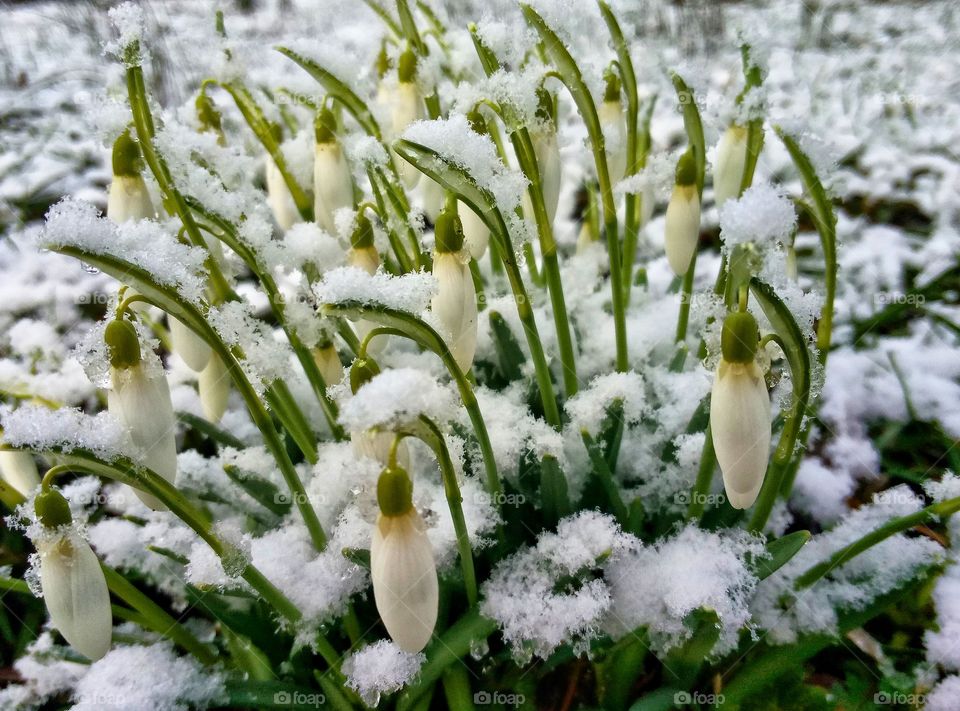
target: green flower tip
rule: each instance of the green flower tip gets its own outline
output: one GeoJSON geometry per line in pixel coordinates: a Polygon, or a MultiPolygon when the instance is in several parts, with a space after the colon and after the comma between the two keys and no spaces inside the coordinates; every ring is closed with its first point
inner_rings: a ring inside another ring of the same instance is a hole
{"type": "Polygon", "coordinates": [[[438,215],[435,224],[435,241],[437,253],[452,253],[459,252],[463,247],[464,238],[461,221],[454,207],[444,207],[438,215]]]}
{"type": "Polygon", "coordinates": [[[68,502],[60,492],[52,489],[42,491],[36,496],[34,506],[37,517],[43,525],[49,528],[55,528],[72,523],[72,516],[68,502]]]}
{"type": "Polygon", "coordinates": [[[381,46],[375,61],[375,68],[378,79],[383,79],[389,71],[389,61],[385,39],[381,44],[381,46]]]}
{"type": "Polygon", "coordinates": [[[748,363],[754,360],[758,346],[759,336],[759,331],[756,319],[748,312],[737,311],[727,315],[722,328],[721,337],[721,348],[723,359],[731,363],[748,363]]]}
{"type": "Polygon", "coordinates": [[[384,516],[393,517],[401,516],[409,512],[412,507],[412,482],[408,474],[402,467],[397,466],[391,467],[387,466],[380,474],[377,485],[377,499],[380,510],[384,516]]]}
{"type": "Polygon", "coordinates": [[[327,144],[336,142],[337,121],[333,111],[324,106],[317,113],[314,123],[316,142],[319,144],[327,144]]]}
{"type": "Polygon", "coordinates": [[[213,131],[219,133],[222,131],[222,119],[221,114],[216,108],[214,103],[206,93],[202,92],[197,96],[195,104],[196,114],[202,131],[213,131]]]}
{"type": "Polygon", "coordinates": [[[619,102],[621,97],[621,82],[619,77],[616,72],[608,71],[605,76],[606,86],[605,84],[604,102],[619,102]]]}
{"type": "Polygon", "coordinates": [[[398,80],[402,83],[412,83],[416,80],[417,60],[417,56],[411,49],[407,49],[399,56],[398,67],[398,80]]]}
{"type": "Polygon", "coordinates": [[[138,142],[132,138],[129,127],[116,140],[113,146],[112,161],[113,175],[118,176],[139,176],[143,167],[143,162],[138,142]]]}
{"type": "Polygon", "coordinates": [[[374,232],[372,224],[362,209],[357,216],[356,225],[351,236],[351,246],[356,249],[362,249],[374,246],[374,232]]]}
{"type": "Polygon", "coordinates": [[[108,324],[105,331],[104,340],[108,347],[111,366],[118,369],[124,369],[138,365],[141,360],[141,354],[139,340],[135,328],[131,322],[121,319],[115,319],[108,324]]]}
{"type": "Polygon", "coordinates": [[[677,185],[687,186],[695,184],[696,180],[696,161],[691,147],[681,156],[677,164],[675,181],[677,185]]]}
{"type": "Polygon", "coordinates": [[[488,135],[488,130],[485,119],[479,109],[475,107],[466,116],[467,119],[473,131],[481,135],[488,135]]]}
{"type": "Polygon", "coordinates": [[[356,394],[361,387],[380,373],[379,365],[373,359],[366,357],[355,359],[350,369],[350,384],[352,393],[356,394]]]}

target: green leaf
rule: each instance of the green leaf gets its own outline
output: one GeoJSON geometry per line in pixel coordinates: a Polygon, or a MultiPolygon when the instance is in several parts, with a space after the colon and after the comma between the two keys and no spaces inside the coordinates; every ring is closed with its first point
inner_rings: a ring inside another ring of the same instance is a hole
{"type": "Polygon", "coordinates": [[[606,495],[612,510],[620,524],[625,527],[628,523],[629,513],[622,499],[619,487],[614,478],[605,455],[600,446],[586,430],[582,430],[581,435],[593,467],[593,473],[606,495]]]}
{"type": "Polygon", "coordinates": [[[655,691],[645,694],[630,707],[629,711],[667,711],[676,707],[675,700],[683,691],[675,688],[660,688],[655,691]]]}
{"type": "Polygon", "coordinates": [[[568,493],[567,481],[555,457],[548,455],[543,457],[540,464],[541,471],[540,488],[541,503],[544,518],[549,525],[554,525],[562,518],[570,513],[571,509],[568,493]]]}
{"type": "Polygon", "coordinates": [[[281,681],[265,680],[247,680],[229,679],[225,682],[226,690],[226,706],[237,708],[273,709],[313,711],[319,708],[326,708],[325,693],[313,688],[300,686],[281,681]]]}
{"type": "Polygon", "coordinates": [[[248,639],[234,633],[230,629],[225,627],[224,634],[231,657],[235,664],[248,675],[249,679],[253,681],[272,681],[275,676],[268,659],[265,654],[248,639]]]}
{"type": "Polygon", "coordinates": [[[198,416],[187,412],[181,411],[176,413],[176,419],[187,427],[196,431],[220,445],[237,449],[243,449],[245,444],[230,433],[218,427],[204,418],[198,416]]]}
{"type": "Polygon", "coordinates": [[[671,77],[679,103],[682,108],[684,125],[688,140],[693,150],[697,168],[697,177],[696,181],[698,192],[702,195],[705,176],[705,141],[701,119],[697,104],[697,100],[693,91],[679,74],[673,73],[671,77]]]}
{"type": "Polygon", "coordinates": [[[489,318],[491,329],[491,334],[497,354],[499,369],[505,380],[512,382],[522,378],[522,368],[525,361],[525,356],[519,344],[513,335],[508,325],[500,313],[496,311],[491,311],[489,318]]]}
{"type": "Polygon", "coordinates": [[[223,467],[228,477],[265,508],[280,517],[287,515],[291,507],[290,497],[278,489],[273,483],[262,478],[251,472],[242,469],[234,465],[228,464],[223,467]]]}
{"type": "Polygon", "coordinates": [[[266,390],[265,397],[271,409],[310,464],[315,464],[318,459],[316,444],[316,437],[285,383],[277,380],[266,390]]]}
{"type": "Polygon", "coordinates": [[[684,624],[691,632],[691,636],[682,646],[671,651],[667,656],[665,666],[672,671],[676,682],[682,688],[689,688],[695,681],[708,656],[719,638],[721,629],[719,617],[714,609],[700,608],[691,612],[684,620],[684,624]]]}
{"type": "Polygon", "coordinates": [[[811,535],[808,530],[796,531],[776,539],[769,541],[766,545],[767,556],[759,557],[755,561],[750,561],[749,565],[756,576],[761,580],[767,578],[792,559],[809,540],[811,535]]]}

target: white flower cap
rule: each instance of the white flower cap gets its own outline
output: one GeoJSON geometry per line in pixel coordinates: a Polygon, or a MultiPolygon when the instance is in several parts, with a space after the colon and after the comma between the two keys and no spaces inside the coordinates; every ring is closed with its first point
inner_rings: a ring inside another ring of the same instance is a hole
{"type": "Polygon", "coordinates": [[[478,260],[484,256],[489,245],[490,231],[486,224],[469,206],[462,202],[458,202],[458,209],[466,247],[473,259],[478,260]]]}
{"type": "Polygon", "coordinates": [[[412,485],[405,470],[395,466],[384,470],[378,482],[377,494],[381,512],[371,538],[371,575],[376,605],[390,637],[404,651],[415,653],[421,651],[429,642],[436,624],[439,599],[438,581],[432,547],[425,532],[423,520],[412,505],[412,485]]]}
{"type": "Polygon", "coordinates": [[[206,367],[200,372],[198,380],[198,389],[204,416],[207,420],[213,423],[219,422],[226,410],[230,391],[230,376],[221,358],[212,354],[206,367]]]}
{"type": "Polygon", "coordinates": [[[295,224],[301,221],[301,217],[280,170],[270,153],[266,153],[264,157],[265,173],[265,181],[267,189],[267,201],[277,223],[284,232],[288,230],[295,224]]]}
{"type": "Polygon", "coordinates": [[[627,155],[626,121],[621,99],[621,82],[615,72],[608,72],[606,78],[606,87],[603,101],[598,108],[598,116],[604,137],[606,158],[609,176],[611,184],[618,182],[624,177],[626,169],[627,155]]]}
{"type": "MultiPolygon", "coordinates": [[[[398,83],[384,92],[390,110],[390,137],[398,137],[413,123],[426,117],[425,107],[421,93],[416,83],[416,56],[412,50],[408,49],[401,54],[398,63],[398,83]]],[[[411,189],[417,185],[421,174],[413,165],[393,153],[394,165],[406,188],[411,189]]]]}
{"type": "Polygon", "coordinates": [[[711,398],[710,421],[713,441],[728,500],[735,509],[745,509],[753,505],[762,486],[767,467],[771,440],[771,405],[763,373],[755,359],[758,337],[756,320],[747,312],[736,312],[728,315],[723,327],[722,338],[722,356],[716,372],[711,398]]]}
{"type": "Polygon", "coordinates": [[[664,245],[667,258],[672,270],[679,276],[683,276],[689,267],[698,242],[701,216],[699,194],[695,181],[695,162],[692,151],[687,151],[678,162],[675,185],[666,212],[664,245]]]}
{"type": "Polygon", "coordinates": [[[179,320],[172,316],[168,316],[168,325],[173,349],[192,371],[201,373],[207,366],[211,358],[212,351],[210,345],[179,320]]]}
{"type": "Polygon", "coordinates": [[[29,495],[40,483],[39,473],[33,455],[28,452],[5,450],[0,450],[0,474],[4,481],[25,497],[29,495]]]}
{"type": "Polygon", "coordinates": [[[121,134],[114,143],[112,155],[113,176],[108,196],[107,217],[118,224],[131,220],[140,220],[156,216],[149,193],[142,175],[143,162],[139,145],[133,138],[128,129],[121,134]]]}
{"type": "Polygon", "coordinates": [[[334,214],[338,209],[353,207],[353,186],[351,172],[342,148],[335,138],[336,120],[330,108],[323,107],[318,113],[315,123],[316,138],[314,160],[314,210],[316,223],[331,235],[337,234],[334,214]]]}
{"type": "Polygon", "coordinates": [[[467,263],[470,259],[463,253],[464,237],[460,221],[455,211],[445,208],[438,216],[436,227],[436,250],[434,256],[432,272],[438,283],[438,291],[431,301],[431,310],[442,325],[448,338],[447,345],[461,370],[465,372],[470,370],[476,350],[477,334],[477,304],[476,293],[471,274],[467,263]]]}
{"type": "Polygon", "coordinates": [[[739,196],[746,161],[747,149],[747,128],[733,123],[724,133],[717,147],[716,162],[714,173],[714,195],[715,203],[718,209],[728,200],[739,196]]]}

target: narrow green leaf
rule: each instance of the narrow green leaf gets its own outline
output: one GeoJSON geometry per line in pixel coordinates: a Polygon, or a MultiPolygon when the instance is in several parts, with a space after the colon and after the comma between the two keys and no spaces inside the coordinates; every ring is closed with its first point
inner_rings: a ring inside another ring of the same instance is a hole
{"type": "Polygon", "coordinates": [[[697,169],[697,177],[696,181],[698,192],[702,195],[705,176],[705,141],[701,118],[697,104],[697,99],[693,91],[679,74],[673,72],[671,76],[679,104],[682,108],[684,125],[689,143],[693,148],[697,169]]]}
{"type": "Polygon", "coordinates": [[[234,465],[228,464],[223,467],[228,477],[265,508],[278,516],[283,517],[289,513],[291,506],[290,497],[279,489],[272,483],[251,472],[242,469],[234,465]]]}
{"type": "Polygon", "coordinates": [[[691,637],[681,646],[668,654],[665,666],[672,671],[680,688],[688,688],[695,682],[696,678],[718,639],[721,631],[720,621],[716,611],[706,608],[700,608],[690,613],[684,620],[684,625],[691,630],[691,637]]]}
{"type": "Polygon", "coordinates": [[[507,381],[511,382],[522,378],[522,368],[525,361],[525,356],[519,344],[513,335],[507,323],[499,312],[491,311],[489,318],[491,329],[491,333],[498,359],[499,370],[507,381]]]}
{"type": "Polygon", "coordinates": [[[188,412],[181,411],[176,413],[176,419],[187,427],[196,431],[220,445],[237,449],[243,449],[246,445],[236,437],[203,418],[188,412]]]}
{"type": "Polygon", "coordinates": [[[796,531],[776,539],[769,541],[766,545],[767,556],[759,557],[755,560],[750,562],[750,566],[757,577],[761,580],[771,575],[792,559],[809,540],[811,535],[808,530],[796,531]]]}
{"type": "Polygon", "coordinates": [[[568,496],[568,488],[566,479],[556,458],[550,455],[543,457],[540,463],[541,474],[540,483],[540,492],[543,515],[549,526],[553,525],[571,512],[571,508],[568,496]]]}

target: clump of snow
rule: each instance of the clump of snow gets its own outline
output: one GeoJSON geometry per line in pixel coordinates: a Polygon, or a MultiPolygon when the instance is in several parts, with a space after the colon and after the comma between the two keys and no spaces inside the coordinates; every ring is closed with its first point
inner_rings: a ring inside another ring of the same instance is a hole
{"type": "Polygon", "coordinates": [[[436,279],[432,275],[425,272],[408,273],[401,276],[394,276],[381,272],[371,275],[361,269],[354,267],[341,267],[328,272],[314,287],[314,292],[318,300],[324,304],[341,304],[353,302],[368,306],[380,306],[416,314],[423,313],[437,289],[436,279]]]}
{"type": "Polygon", "coordinates": [[[41,405],[25,404],[15,410],[4,405],[0,410],[0,423],[3,429],[3,441],[15,447],[23,447],[38,451],[54,450],[68,452],[78,449],[88,450],[99,458],[109,461],[131,453],[131,447],[125,430],[120,422],[106,410],[94,415],[88,415],[76,408],[50,409],[41,405]]]}
{"type": "Polygon", "coordinates": [[[224,677],[214,669],[203,667],[192,656],[178,657],[170,642],[159,642],[148,646],[116,646],[105,656],[91,665],[87,673],[77,684],[73,694],[73,711],[99,711],[105,709],[153,709],[157,711],[186,711],[191,708],[204,707],[224,701],[224,677]]]}
{"type": "Polygon", "coordinates": [[[252,385],[261,391],[267,388],[274,381],[287,378],[291,370],[290,366],[291,352],[287,343],[275,339],[272,334],[264,332],[267,326],[254,317],[250,304],[239,301],[229,301],[217,307],[210,308],[207,314],[207,320],[216,330],[227,346],[239,349],[242,355],[240,363],[252,385]]]}
{"type": "Polygon", "coordinates": [[[105,44],[105,51],[116,56],[130,66],[139,66],[149,58],[143,44],[143,38],[145,26],[143,10],[140,6],[131,2],[124,2],[108,11],[108,17],[118,33],[118,38],[105,44]],[[127,50],[135,46],[137,50],[135,54],[130,54],[127,50]]]}
{"type": "Polygon", "coordinates": [[[957,699],[960,698],[960,675],[950,675],[945,678],[925,696],[924,707],[926,711],[953,711],[956,707],[957,699]]]}
{"type": "Polygon", "coordinates": [[[410,653],[404,651],[391,641],[381,640],[352,653],[344,662],[342,669],[347,678],[347,686],[357,692],[366,704],[372,708],[378,705],[382,694],[390,694],[402,688],[414,680],[426,659],[423,653],[410,653]]]}
{"type": "Polygon", "coordinates": [[[719,655],[735,649],[739,632],[750,620],[749,603],[758,580],[747,564],[748,557],[760,555],[763,550],[762,540],[741,530],[706,531],[691,523],[677,533],[650,546],[636,547],[606,567],[605,576],[609,583],[613,601],[606,625],[615,635],[625,635],[642,626],[648,629],[652,649],[662,653],[680,644],[690,636],[690,632],[683,620],[694,610],[705,608],[715,611],[721,624],[720,637],[712,653],[719,655]]]}
{"type": "Polygon", "coordinates": [[[768,184],[758,184],[747,189],[739,199],[727,201],[720,210],[721,237],[727,250],[732,249],[735,245],[751,242],[759,246],[765,246],[778,242],[786,242],[796,227],[797,217],[792,202],[776,188],[768,184]]]}
{"type": "Polygon", "coordinates": [[[622,404],[622,416],[626,424],[636,424],[645,412],[645,394],[643,378],[637,373],[632,371],[624,373],[614,373],[598,376],[586,387],[567,401],[565,407],[573,425],[579,429],[592,433],[598,432],[610,407],[616,402],[622,404]]]}
{"type": "Polygon", "coordinates": [[[362,386],[355,395],[344,403],[340,411],[340,421],[348,430],[365,430],[373,428],[394,429],[414,421],[422,415],[441,423],[446,422],[455,415],[457,404],[454,392],[447,386],[442,385],[429,373],[413,368],[396,368],[384,371],[362,386]]]}
{"type": "Polygon", "coordinates": [[[472,129],[465,116],[456,113],[449,118],[414,122],[403,134],[404,139],[431,149],[445,159],[466,171],[479,187],[490,194],[505,216],[518,206],[528,181],[519,171],[506,168],[498,156],[494,142],[487,136],[478,134],[472,129]]]}
{"type": "Polygon", "coordinates": [[[0,708],[19,709],[39,707],[53,697],[71,690],[86,671],[86,665],[62,659],[57,653],[58,649],[54,642],[52,633],[44,631],[28,647],[25,655],[16,660],[13,666],[23,683],[9,683],[0,693],[0,708]]]}
{"type": "Polygon", "coordinates": [[[925,491],[935,502],[940,502],[955,498],[960,497],[960,477],[951,472],[945,472],[939,481],[926,481],[923,485],[925,491]]]}
{"type": "Polygon", "coordinates": [[[937,630],[925,632],[924,645],[927,651],[927,660],[932,664],[937,664],[950,671],[960,671],[960,646],[956,643],[960,636],[960,564],[952,563],[937,581],[933,591],[933,600],[936,608],[937,630]]]}
{"type": "Polygon", "coordinates": [[[516,658],[522,662],[534,654],[545,659],[561,644],[572,643],[576,650],[584,651],[600,630],[602,621],[612,603],[610,589],[604,580],[591,574],[609,557],[614,558],[640,543],[633,536],[623,533],[611,516],[594,511],[583,511],[560,521],[556,533],[548,532],[541,535],[535,547],[522,550],[500,562],[482,588],[481,612],[499,623],[505,642],[510,644],[516,658]]]}
{"type": "Polygon", "coordinates": [[[186,300],[197,304],[202,300],[204,283],[202,277],[205,250],[182,245],[175,236],[159,223],[150,220],[130,221],[117,225],[102,216],[93,204],[66,197],[49,209],[46,218],[46,225],[41,235],[41,242],[48,248],[75,247],[96,255],[113,256],[140,268],[159,284],[176,289],[186,300]]]}
{"type": "Polygon", "coordinates": [[[301,222],[292,226],[284,235],[284,243],[291,256],[291,266],[299,267],[304,264],[311,264],[322,272],[344,265],[346,254],[336,239],[323,231],[314,222],[301,222]]]}

